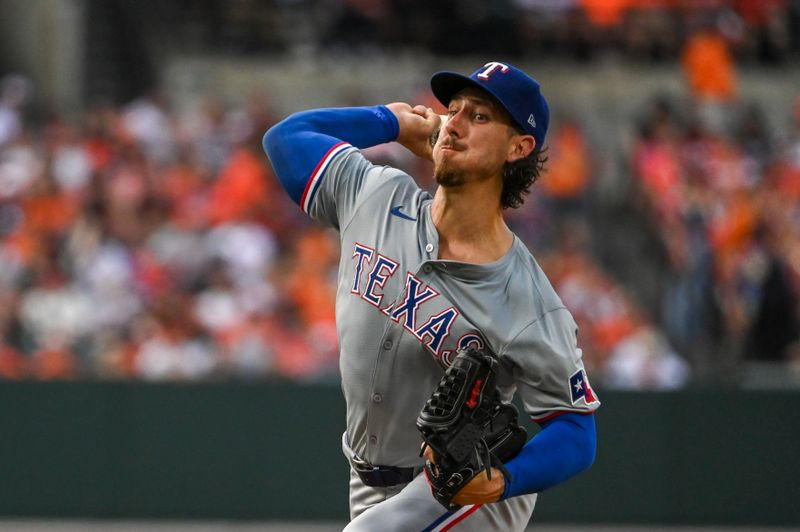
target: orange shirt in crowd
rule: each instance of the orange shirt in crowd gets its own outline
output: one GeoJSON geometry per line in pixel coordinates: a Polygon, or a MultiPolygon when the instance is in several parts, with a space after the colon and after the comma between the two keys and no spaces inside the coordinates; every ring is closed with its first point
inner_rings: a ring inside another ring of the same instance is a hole
{"type": "Polygon", "coordinates": [[[558,128],[549,144],[548,156],[549,160],[547,172],[541,182],[545,193],[552,197],[561,199],[576,198],[584,193],[589,183],[589,157],[585,140],[579,128],[572,124],[565,124],[558,128]]]}
{"type": "Polygon", "coordinates": [[[26,357],[14,349],[0,342],[0,378],[9,379],[20,379],[27,376],[27,361],[26,357]]]}
{"type": "Polygon", "coordinates": [[[690,37],[682,53],[682,61],[684,72],[693,95],[699,100],[728,101],[735,97],[736,89],[735,72],[733,58],[726,40],[718,31],[701,31],[690,37]]]}
{"type": "Polygon", "coordinates": [[[82,147],[89,158],[91,168],[93,172],[99,172],[105,170],[111,163],[115,155],[114,150],[108,141],[99,137],[93,137],[85,140],[82,147]]]}
{"type": "Polygon", "coordinates": [[[639,179],[648,198],[652,203],[652,207],[659,218],[663,221],[673,221],[680,216],[683,202],[682,169],[675,146],[668,142],[649,142],[638,145],[634,154],[634,162],[635,176],[639,179]]]}
{"type": "Polygon", "coordinates": [[[627,9],[633,4],[633,0],[582,0],[581,4],[589,19],[593,24],[603,27],[612,27],[620,24],[627,9]]]}
{"type": "Polygon", "coordinates": [[[732,195],[726,203],[724,210],[711,223],[709,229],[711,244],[717,254],[728,253],[741,248],[752,236],[758,221],[758,215],[756,207],[747,192],[741,191],[732,195]]]}
{"type": "Polygon", "coordinates": [[[23,227],[21,230],[5,238],[2,246],[4,251],[9,253],[23,265],[30,265],[35,256],[39,254],[42,247],[42,235],[27,228],[23,227]]]}
{"type": "Polygon", "coordinates": [[[304,325],[311,325],[318,322],[335,322],[335,288],[328,278],[324,277],[317,273],[300,270],[292,272],[287,280],[287,291],[289,298],[298,309],[304,325]]]}
{"type": "Polygon", "coordinates": [[[78,213],[78,206],[65,196],[57,194],[47,194],[45,195],[30,196],[21,200],[21,206],[25,214],[26,225],[29,230],[39,233],[58,234],[68,229],[74,221],[78,213]]]}
{"type": "Polygon", "coordinates": [[[212,190],[210,210],[211,219],[214,224],[239,220],[263,207],[267,198],[268,176],[262,156],[257,157],[252,151],[242,147],[234,151],[227,164],[222,171],[212,190]]]}
{"type": "Polygon", "coordinates": [[[777,175],[777,182],[776,187],[787,200],[794,201],[800,201],[800,168],[796,166],[783,162],[777,164],[774,171],[777,175]]]}
{"type": "Polygon", "coordinates": [[[77,362],[74,355],[65,348],[59,347],[57,348],[43,348],[34,354],[31,367],[31,372],[34,377],[41,380],[71,379],[77,376],[77,362]]]}

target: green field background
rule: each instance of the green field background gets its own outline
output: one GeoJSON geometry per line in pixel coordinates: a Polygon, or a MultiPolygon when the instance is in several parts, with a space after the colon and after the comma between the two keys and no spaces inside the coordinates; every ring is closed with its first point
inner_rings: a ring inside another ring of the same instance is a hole
{"type": "MultiPolygon", "coordinates": [[[[0,517],[47,517],[294,520],[347,521],[347,466],[339,448],[344,423],[344,403],[338,386],[267,383],[150,384],[133,382],[42,383],[34,382],[0,382],[0,517]]],[[[599,448],[596,463],[589,472],[540,496],[535,515],[538,522],[763,525],[799,525],[800,427],[796,412],[797,392],[694,389],[670,393],[599,392],[603,405],[598,413],[599,448]]]]}

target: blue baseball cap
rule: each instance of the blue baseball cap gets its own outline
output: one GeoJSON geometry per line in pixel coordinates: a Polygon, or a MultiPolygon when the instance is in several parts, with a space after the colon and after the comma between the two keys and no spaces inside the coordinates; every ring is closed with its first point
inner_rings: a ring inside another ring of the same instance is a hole
{"type": "Polygon", "coordinates": [[[533,136],[536,140],[536,149],[542,149],[549,122],[549,107],[541,92],[539,83],[521,70],[507,63],[493,61],[486,64],[468,76],[448,71],[441,71],[434,74],[431,79],[431,88],[436,98],[446,106],[457,92],[468,87],[477,87],[491,94],[506,110],[515,122],[524,132],[533,136]]]}

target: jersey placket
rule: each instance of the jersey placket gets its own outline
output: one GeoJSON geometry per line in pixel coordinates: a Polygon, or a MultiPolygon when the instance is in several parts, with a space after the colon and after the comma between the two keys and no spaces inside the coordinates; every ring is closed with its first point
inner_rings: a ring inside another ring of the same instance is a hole
{"type": "MultiPolygon", "coordinates": [[[[385,326],[378,346],[379,352],[376,358],[370,392],[370,403],[368,407],[366,427],[367,433],[367,449],[366,456],[368,460],[375,456],[379,456],[383,447],[382,434],[393,418],[386,412],[387,404],[391,404],[391,397],[387,396],[394,381],[392,370],[399,349],[419,350],[418,339],[404,335],[406,331],[401,319],[393,319],[391,314],[402,302],[406,293],[406,284],[400,283],[390,311],[387,313],[385,326]]],[[[438,234],[430,216],[430,203],[420,208],[420,219],[418,225],[419,256],[405,258],[409,263],[416,262],[416,268],[408,270],[420,281],[427,285],[436,274],[435,264],[438,258],[438,234]]]]}
{"type": "MultiPolygon", "coordinates": [[[[398,308],[406,296],[406,284],[401,286],[386,317],[386,325],[380,341],[379,353],[376,359],[370,394],[370,403],[367,416],[367,435],[368,449],[367,456],[373,456],[379,453],[382,442],[381,433],[386,424],[391,422],[391,418],[385,411],[388,398],[386,395],[391,388],[393,378],[391,370],[394,366],[394,360],[403,342],[403,338],[406,331],[401,319],[392,318],[392,311],[398,308]]],[[[432,261],[420,256],[421,261],[413,274],[418,279],[427,285],[435,274],[435,268],[432,261]]],[[[418,339],[408,337],[405,341],[410,343],[407,349],[418,350],[418,339]]],[[[430,245],[432,252],[434,246],[430,245]]]]}
{"type": "Polygon", "coordinates": [[[391,317],[387,316],[387,322],[380,341],[379,352],[376,358],[370,393],[370,404],[368,408],[366,425],[368,446],[367,453],[368,457],[374,456],[378,453],[383,429],[389,421],[383,407],[385,390],[389,389],[387,385],[388,379],[381,373],[385,373],[385,368],[391,367],[393,358],[396,354],[398,344],[400,339],[391,317]]]}

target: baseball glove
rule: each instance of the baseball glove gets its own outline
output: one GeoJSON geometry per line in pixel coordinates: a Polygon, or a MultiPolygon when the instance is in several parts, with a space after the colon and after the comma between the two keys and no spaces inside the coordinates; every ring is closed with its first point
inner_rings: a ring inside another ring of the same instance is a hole
{"type": "Polygon", "coordinates": [[[458,353],[419,415],[416,423],[424,441],[421,454],[429,447],[433,450],[433,461],[427,460],[424,468],[435,498],[447,509],[458,508],[451,500],[473,478],[484,469],[491,480],[491,468],[496,467],[510,480],[510,475],[502,464],[515,457],[527,440],[527,433],[518,423],[518,411],[513,405],[501,402],[496,385],[498,361],[489,351],[470,348],[458,353]]]}

